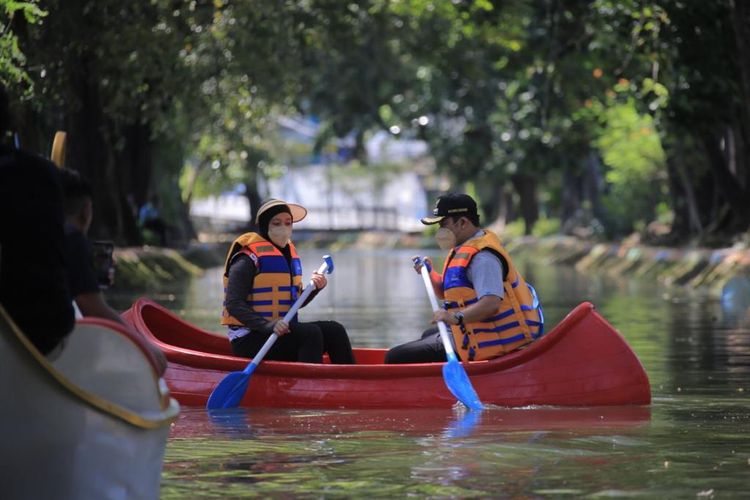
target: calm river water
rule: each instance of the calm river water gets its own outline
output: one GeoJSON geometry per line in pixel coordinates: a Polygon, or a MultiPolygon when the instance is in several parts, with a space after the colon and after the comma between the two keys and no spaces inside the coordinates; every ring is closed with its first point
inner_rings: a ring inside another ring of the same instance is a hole
{"type": "MultiPolygon", "coordinates": [[[[167,445],[162,484],[162,498],[319,497],[482,497],[505,498],[616,497],[669,498],[749,498],[750,487],[750,312],[694,291],[666,289],[643,281],[618,281],[599,276],[584,276],[572,269],[529,259],[519,264],[526,278],[535,285],[543,304],[548,330],[581,301],[590,301],[623,334],[643,362],[652,384],[653,400],[651,407],[490,409],[477,414],[454,410],[364,411],[239,410],[210,415],[201,408],[184,408],[167,445]]],[[[414,251],[350,250],[334,253],[335,270],[325,291],[299,315],[304,320],[332,318],[346,325],[355,346],[383,347],[416,338],[427,325],[431,310],[420,278],[411,269],[409,257],[414,251]]],[[[219,268],[197,279],[154,293],[150,296],[197,325],[217,332],[222,288],[219,268]]],[[[322,251],[308,250],[302,253],[306,279],[319,264],[322,251]]],[[[111,295],[113,305],[124,309],[133,297],[111,295]]]]}

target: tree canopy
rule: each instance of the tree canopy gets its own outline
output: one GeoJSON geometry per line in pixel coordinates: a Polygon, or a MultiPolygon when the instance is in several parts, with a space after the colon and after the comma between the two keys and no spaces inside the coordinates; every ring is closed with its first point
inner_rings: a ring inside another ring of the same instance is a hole
{"type": "Polygon", "coordinates": [[[448,2],[421,0],[325,0],[262,2],[155,0],[125,3],[108,0],[0,0],[0,80],[13,96],[16,128],[25,147],[44,153],[56,128],[70,132],[69,163],[92,179],[97,189],[97,233],[135,242],[133,207],[158,190],[178,215],[192,198],[242,184],[257,198],[257,180],[296,155],[278,135],[279,116],[314,116],[321,124],[314,150],[324,150],[335,138],[353,138],[355,160],[365,163],[364,140],[377,129],[399,136],[427,140],[438,170],[459,187],[471,182],[487,217],[521,217],[530,233],[540,216],[557,217],[563,222],[597,219],[608,237],[620,237],[659,219],[671,229],[656,242],[725,242],[749,230],[750,218],[748,166],[750,143],[750,6],[730,0],[697,3],[674,0],[471,0],[448,2]]]}

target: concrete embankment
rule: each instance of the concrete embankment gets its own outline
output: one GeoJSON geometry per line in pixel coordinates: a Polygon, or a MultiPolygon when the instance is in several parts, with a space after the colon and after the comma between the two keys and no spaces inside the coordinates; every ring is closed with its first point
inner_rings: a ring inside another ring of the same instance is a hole
{"type": "Polygon", "coordinates": [[[717,249],[652,247],[621,243],[594,243],[568,237],[551,237],[542,239],[517,239],[508,245],[511,253],[528,250],[541,252],[550,263],[574,265],[581,272],[602,272],[615,276],[632,277],[656,281],[667,286],[684,286],[692,288],[704,288],[717,295],[731,279],[738,277],[750,278],[750,250],[745,246],[738,245],[734,247],[717,249]]]}
{"type": "MultiPolygon", "coordinates": [[[[222,266],[232,239],[228,237],[211,243],[194,243],[183,249],[175,249],[149,246],[117,248],[114,253],[116,272],[116,284],[118,288],[139,290],[157,287],[161,283],[198,275],[206,268],[222,266]]],[[[325,248],[332,252],[347,248],[417,248],[431,244],[431,240],[422,236],[406,235],[389,232],[344,232],[332,233],[302,233],[294,240],[298,248],[325,248]]]]}
{"type": "Polygon", "coordinates": [[[141,247],[131,247],[116,249],[114,255],[116,270],[116,285],[120,288],[137,290],[154,288],[163,283],[192,276],[200,275],[205,268],[222,265],[228,244],[195,244],[184,249],[178,250],[167,248],[145,246],[141,247]]]}
{"type": "MultiPolygon", "coordinates": [[[[682,249],[641,246],[623,243],[593,243],[570,237],[550,237],[546,238],[519,238],[506,243],[511,253],[530,252],[543,256],[548,263],[572,265],[584,272],[602,272],[617,276],[626,276],[657,281],[664,285],[706,288],[713,293],[719,293],[728,281],[739,276],[750,277],[750,249],[743,246],[719,249],[682,249]]],[[[148,289],[166,281],[199,274],[205,269],[223,264],[229,241],[212,243],[197,243],[181,250],[152,247],[136,247],[116,249],[117,287],[133,289],[148,289]]],[[[432,240],[421,236],[405,236],[392,233],[344,233],[309,235],[298,242],[298,246],[325,248],[335,251],[345,248],[422,248],[432,244],[432,240]]]]}

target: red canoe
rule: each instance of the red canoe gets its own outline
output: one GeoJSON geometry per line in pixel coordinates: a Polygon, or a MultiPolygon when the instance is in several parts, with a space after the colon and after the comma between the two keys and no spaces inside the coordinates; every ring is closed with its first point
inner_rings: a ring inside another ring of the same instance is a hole
{"type": "MultiPolygon", "coordinates": [[[[567,315],[557,326],[527,348],[493,360],[464,363],[466,371],[483,403],[508,407],[535,405],[586,406],[649,404],[651,399],[649,381],[641,363],[622,337],[588,302],[584,302],[567,315]]],[[[333,408],[435,408],[452,406],[457,402],[444,385],[441,364],[383,365],[386,349],[361,349],[355,349],[356,365],[315,364],[263,361],[252,376],[248,390],[241,403],[243,407],[333,408]]],[[[165,378],[172,395],[183,405],[204,406],[213,388],[230,372],[243,370],[249,360],[232,356],[227,338],[191,325],[153,301],[141,297],[122,315],[166,355],[169,363],[165,378]]]]}

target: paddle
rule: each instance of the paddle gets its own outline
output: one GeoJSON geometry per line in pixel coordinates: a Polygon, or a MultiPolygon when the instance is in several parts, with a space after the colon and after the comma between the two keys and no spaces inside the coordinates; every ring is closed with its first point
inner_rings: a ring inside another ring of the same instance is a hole
{"type": "MultiPolygon", "coordinates": [[[[458,360],[456,356],[449,336],[450,334],[445,323],[441,321],[437,323],[438,325],[439,333],[446,352],[447,362],[443,367],[443,377],[446,385],[451,392],[457,399],[471,410],[482,410],[483,406],[466,373],[462,365],[458,360]]],[[[437,300],[432,284],[427,266],[422,258],[417,257],[413,259],[415,264],[421,264],[421,273],[433,311],[435,312],[440,309],[437,300]]]]}
{"type": "Polygon", "coordinates": [[[50,158],[56,166],[60,168],[64,167],[65,162],[66,144],[66,132],[61,131],[57,131],[54,136],[52,148],[50,158]]]}
{"type": "MultiPolygon", "coordinates": [[[[246,391],[252,374],[278,338],[277,334],[273,333],[243,371],[230,373],[224,377],[212,392],[207,402],[207,409],[234,408],[240,403],[246,391]]],[[[283,319],[288,324],[315,288],[312,279],[300,296],[285,315],[283,319]]],[[[324,262],[320,267],[317,272],[321,274],[330,274],[334,269],[332,258],[328,255],[324,255],[324,262]]]]}

